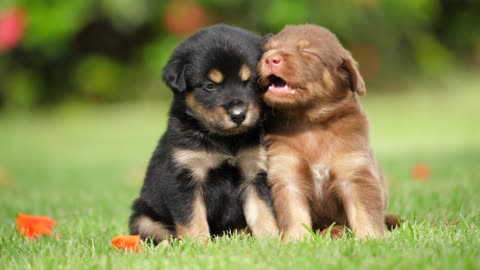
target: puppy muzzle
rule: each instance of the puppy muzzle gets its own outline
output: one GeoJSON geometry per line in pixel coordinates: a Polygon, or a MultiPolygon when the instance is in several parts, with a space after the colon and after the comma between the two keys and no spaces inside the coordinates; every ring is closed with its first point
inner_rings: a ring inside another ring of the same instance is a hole
{"type": "Polygon", "coordinates": [[[241,101],[234,101],[226,107],[226,109],[232,121],[238,125],[242,124],[246,118],[247,113],[248,109],[248,105],[241,101]]]}

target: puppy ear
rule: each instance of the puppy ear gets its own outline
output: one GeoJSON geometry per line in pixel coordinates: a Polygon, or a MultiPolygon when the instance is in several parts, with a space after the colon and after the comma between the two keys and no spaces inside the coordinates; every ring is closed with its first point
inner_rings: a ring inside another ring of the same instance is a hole
{"type": "Polygon", "coordinates": [[[348,72],[348,77],[352,91],[356,92],[358,95],[362,96],[366,94],[366,88],[365,83],[358,69],[358,67],[356,62],[352,57],[350,53],[348,53],[344,58],[343,56],[341,67],[348,72]]]}
{"type": "Polygon", "coordinates": [[[274,35],[273,33],[269,33],[265,35],[262,40],[262,45],[265,45],[274,35]]]}
{"type": "Polygon", "coordinates": [[[175,92],[183,92],[187,89],[186,74],[187,65],[183,59],[177,59],[174,57],[171,58],[167,64],[163,69],[163,79],[166,84],[175,92]]]}

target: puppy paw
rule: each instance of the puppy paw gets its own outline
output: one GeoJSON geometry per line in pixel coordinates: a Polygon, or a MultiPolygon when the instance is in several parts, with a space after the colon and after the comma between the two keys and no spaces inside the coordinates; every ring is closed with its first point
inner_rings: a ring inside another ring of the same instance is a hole
{"type": "Polygon", "coordinates": [[[299,241],[305,240],[313,236],[311,234],[306,228],[303,227],[295,229],[286,231],[282,234],[282,240],[286,242],[290,242],[299,241]]]}
{"type": "Polygon", "coordinates": [[[358,230],[354,230],[355,239],[356,238],[361,240],[376,239],[380,239],[385,237],[386,236],[385,231],[384,229],[372,230],[374,229],[356,229],[358,230]]]}
{"type": "MultiPolygon", "coordinates": [[[[331,228],[330,233],[331,240],[332,239],[338,239],[342,237],[345,233],[345,226],[335,225],[331,228]]],[[[323,237],[327,235],[330,228],[326,228],[328,229],[323,229],[320,233],[321,236],[323,237]]]]}

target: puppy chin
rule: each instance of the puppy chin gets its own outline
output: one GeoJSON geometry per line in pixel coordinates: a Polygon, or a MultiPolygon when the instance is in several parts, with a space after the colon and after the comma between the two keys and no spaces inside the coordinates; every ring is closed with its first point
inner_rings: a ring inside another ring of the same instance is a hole
{"type": "Polygon", "coordinates": [[[222,136],[232,136],[244,133],[251,129],[253,127],[249,126],[241,125],[240,126],[228,127],[223,127],[225,126],[219,127],[220,126],[210,127],[208,128],[211,133],[216,134],[222,136]]]}
{"type": "Polygon", "coordinates": [[[293,90],[296,92],[288,93],[280,93],[274,90],[273,91],[269,89],[263,96],[263,99],[268,106],[275,108],[285,109],[292,108],[296,108],[302,105],[303,103],[300,93],[299,94],[297,90],[293,90]]]}
{"type": "Polygon", "coordinates": [[[222,136],[230,136],[242,134],[248,131],[253,128],[257,125],[259,119],[259,115],[249,115],[243,124],[238,125],[228,120],[212,123],[206,125],[208,129],[211,133],[216,134],[222,136]]]}
{"type": "Polygon", "coordinates": [[[229,129],[217,130],[216,134],[218,135],[225,136],[232,136],[241,134],[247,132],[250,128],[242,126],[238,126],[240,127],[237,127],[229,129]]]}

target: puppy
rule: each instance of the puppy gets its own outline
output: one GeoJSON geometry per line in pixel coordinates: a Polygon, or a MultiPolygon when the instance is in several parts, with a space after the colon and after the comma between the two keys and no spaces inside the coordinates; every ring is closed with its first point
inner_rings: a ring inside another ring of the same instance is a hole
{"type": "Polygon", "coordinates": [[[130,218],[130,229],[132,234],[139,234],[142,239],[151,239],[155,243],[174,237],[205,240],[212,236],[247,227],[254,236],[274,235],[278,233],[272,207],[271,196],[266,177],[266,152],[262,146],[261,107],[261,94],[257,82],[256,66],[262,54],[262,38],[250,32],[226,25],[216,25],[197,32],[178,46],[163,70],[163,78],[174,94],[169,115],[167,131],[163,135],[150,161],[140,196],[133,204],[133,213],[130,218]]]}
{"type": "MultiPolygon", "coordinates": [[[[373,155],[369,142],[369,130],[367,118],[357,99],[357,95],[362,96],[366,93],[365,84],[351,55],[340,43],[334,34],[322,27],[311,25],[286,26],[282,31],[268,40],[265,45],[265,52],[258,66],[261,86],[269,87],[263,97],[265,102],[272,108],[266,126],[266,134],[269,182],[271,186],[278,225],[284,239],[300,239],[308,235],[305,225],[317,230],[324,229],[334,222],[338,225],[349,226],[358,238],[381,237],[385,234],[384,213],[387,203],[387,190],[383,175],[373,155]]],[[[388,221],[396,223],[393,219],[389,217],[388,221]]]]}

